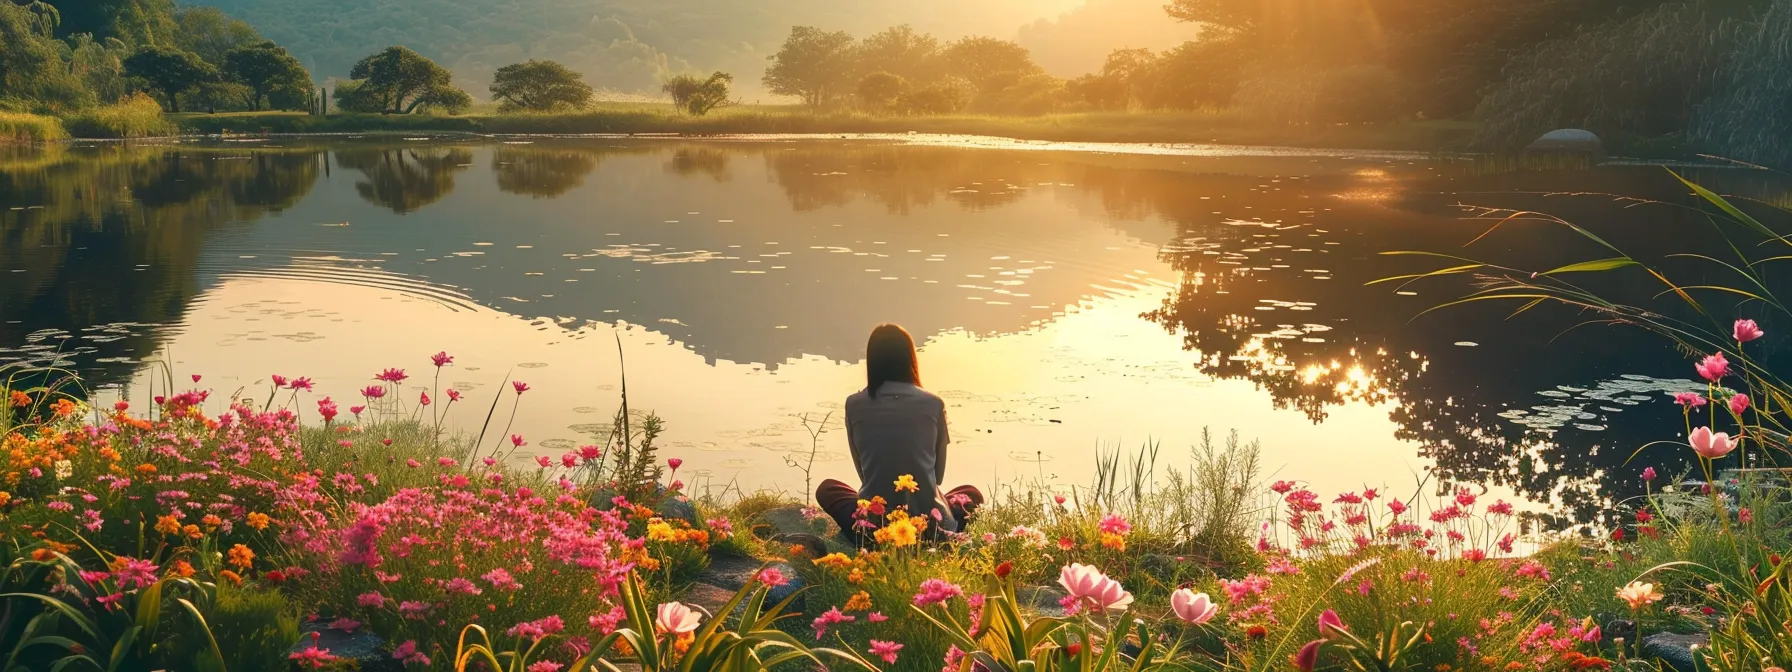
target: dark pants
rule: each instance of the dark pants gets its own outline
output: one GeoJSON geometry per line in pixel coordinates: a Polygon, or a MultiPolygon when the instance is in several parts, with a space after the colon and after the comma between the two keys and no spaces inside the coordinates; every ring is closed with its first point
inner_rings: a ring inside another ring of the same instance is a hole
{"type": "MultiPolygon", "coordinates": [[[[865,535],[856,535],[853,526],[856,521],[853,516],[857,509],[859,494],[858,490],[840,480],[826,479],[818,486],[815,496],[818,506],[837,523],[843,536],[850,539],[858,539],[865,535]]],[[[962,485],[947,492],[945,497],[951,514],[955,519],[959,532],[964,531],[969,517],[984,503],[985,498],[974,485],[962,485]],[[954,503],[955,495],[962,495],[970,501],[962,505],[954,503]]]]}

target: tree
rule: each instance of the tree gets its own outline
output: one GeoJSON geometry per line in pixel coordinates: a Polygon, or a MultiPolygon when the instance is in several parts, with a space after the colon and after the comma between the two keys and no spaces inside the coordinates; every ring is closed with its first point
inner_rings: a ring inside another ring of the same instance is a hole
{"type": "Polygon", "coordinates": [[[915,89],[899,97],[896,104],[897,108],[908,114],[948,114],[960,111],[967,106],[975,93],[974,86],[967,80],[957,77],[948,77],[938,82],[915,89]]]}
{"type": "Polygon", "coordinates": [[[501,101],[500,109],[504,111],[526,110],[537,111],[587,107],[594,94],[593,89],[582,81],[578,73],[555,61],[532,59],[526,62],[505,66],[496,71],[490,90],[494,100],[501,101]]]}
{"type": "Polygon", "coordinates": [[[65,67],[60,56],[61,45],[49,35],[55,27],[55,11],[47,6],[20,7],[10,2],[0,2],[0,97],[12,98],[52,107],[78,107],[92,102],[92,96],[83,89],[81,80],[65,67]]]}
{"type": "Polygon", "coordinates": [[[471,104],[470,96],[451,84],[451,73],[436,63],[405,47],[394,46],[358,61],[351,71],[351,78],[361,82],[355,93],[377,102],[378,111],[388,114],[409,114],[426,105],[451,110],[462,109],[471,104]]]}
{"type": "Polygon", "coordinates": [[[189,7],[179,10],[176,16],[179,46],[195,53],[202,59],[216,66],[223,67],[226,54],[237,48],[267,41],[248,23],[230,17],[216,7],[189,7]]]}
{"type": "Polygon", "coordinates": [[[911,82],[920,81],[930,81],[938,77],[939,69],[939,41],[929,35],[915,32],[908,24],[887,29],[864,39],[859,48],[860,72],[872,72],[881,71],[896,75],[911,82]]]}
{"type": "Polygon", "coordinates": [[[224,56],[224,74],[248,89],[247,99],[251,110],[260,110],[264,101],[282,97],[286,103],[295,99],[304,100],[310,88],[310,76],[301,63],[282,47],[270,41],[265,41],[258,44],[235,48],[224,56]]]}
{"type": "Polygon", "coordinates": [[[376,91],[364,85],[364,81],[358,80],[351,80],[346,82],[340,82],[331,94],[335,100],[338,111],[345,112],[368,113],[378,113],[386,111],[385,103],[379,97],[376,91]]]}
{"type": "Polygon", "coordinates": [[[219,108],[238,109],[242,106],[247,106],[254,94],[252,89],[240,83],[218,79],[212,79],[200,83],[181,96],[188,104],[188,109],[203,110],[209,114],[215,114],[219,108]]]}
{"type": "Polygon", "coordinates": [[[903,94],[907,93],[910,87],[908,80],[899,75],[884,71],[875,71],[860,79],[856,92],[859,100],[866,108],[874,110],[885,110],[891,107],[903,94]]]}
{"type": "Polygon", "coordinates": [[[988,37],[965,37],[948,45],[941,54],[949,74],[967,79],[981,92],[993,92],[1015,83],[1025,76],[1040,73],[1041,69],[1032,60],[1028,51],[1017,43],[988,37]]]}
{"type": "Polygon", "coordinates": [[[172,48],[151,46],[140,49],[123,62],[128,75],[142,79],[149,88],[159,91],[167,101],[172,112],[180,112],[179,99],[180,94],[203,83],[217,79],[217,71],[192,52],[172,48]]]}
{"type": "Polygon", "coordinates": [[[849,86],[854,64],[852,57],[854,39],[847,32],[825,32],[810,26],[795,26],[776,55],[770,57],[772,64],[764,73],[763,84],[774,94],[796,96],[812,108],[819,108],[831,102],[849,86]]]}
{"type": "Polygon", "coordinates": [[[682,74],[671,78],[663,85],[662,90],[673,98],[674,106],[678,109],[696,116],[702,116],[713,109],[727,104],[730,85],[734,79],[731,74],[717,71],[706,79],[698,79],[696,75],[682,74]]]}

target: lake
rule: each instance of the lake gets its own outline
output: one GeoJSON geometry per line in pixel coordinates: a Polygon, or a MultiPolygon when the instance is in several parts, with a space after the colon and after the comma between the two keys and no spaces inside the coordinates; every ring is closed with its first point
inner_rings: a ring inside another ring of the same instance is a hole
{"type": "MultiPolygon", "coordinates": [[[[1544,224],[1521,223],[1462,251],[1492,224],[1472,206],[1546,211],[1647,249],[1695,245],[1706,218],[1661,166],[1609,166],[1580,171],[1498,171],[1481,162],[1421,155],[1210,147],[1075,146],[921,137],[833,139],[290,139],[3,150],[0,176],[0,363],[69,366],[105,399],[122,397],[143,409],[166,375],[202,374],[216,413],[233,393],[262,402],[272,374],[309,377],[346,407],[382,368],[407,368],[406,403],[438,385],[467,395],[450,413],[455,428],[476,433],[507,378],[528,383],[512,431],[549,456],[589,440],[615,413],[625,361],[630,404],[665,418],[664,452],[690,463],[681,474],[701,489],[803,489],[804,473],[788,464],[818,446],[814,479],[852,473],[839,420],[842,399],[862,386],[861,349],[872,325],[898,321],[920,340],[924,383],[947,399],[954,444],[949,479],[993,486],[1042,479],[1055,485],[1088,483],[1098,452],[1160,445],[1159,465],[1182,465],[1205,428],[1261,442],[1266,478],[1305,480],[1324,493],[1377,485],[1410,492],[1418,481],[1479,483],[1577,522],[1595,519],[1604,501],[1636,493],[1642,465],[1684,468],[1684,450],[1639,447],[1682,431],[1670,392],[1692,387],[1690,359],[1635,328],[1575,325],[1573,313],[1544,310],[1507,320],[1512,305],[1425,310],[1462,295],[1462,283],[1368,284],[1371,280],[1443,265],[1381,252],[1416,250],[1558,259],[1598,256],[1544,224]],[[440,350],[456,357],[437,383],[428,356],[440,350]]],[[[1702,166],[1686,172],[1717,190],[1785,205],[1790,181],[1767,172],[1702,166]]],[[[299,396],[305,421],[316,422],[314,395],[299,396]]],[[[511,400],[505,396],[490,435],[500,431],[511,400]]]]}

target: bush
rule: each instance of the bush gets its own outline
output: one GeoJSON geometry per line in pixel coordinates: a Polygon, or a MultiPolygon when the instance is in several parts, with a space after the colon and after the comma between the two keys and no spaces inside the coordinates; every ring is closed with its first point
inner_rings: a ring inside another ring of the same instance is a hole
{"type": "Polygon", "coordinates": [[[64,139],[69,136],[62,122],[54,117],[20,112],[0,111],[0,141],[21,142],[41,142],[64,139]]]}
{"type": "Polygon", "coordinates": [[[178,127],[167,119],[159,103],[145,93],[140,92],[121,100],[115,104],[90,109],[66,117],[64,121],[71,135],[82,138],[100,138],[123,139],[178,135],[178,127]]]}
{"type": "Polygon", "coordinates": [[[1408,109],[1407,85],[1396,73],[1384,67],[1353,67],[1331,71],[1319,80],[1314,106],[1318,121],[1340,123],[1376,123],[1393,121],[1406,116],[1408,109]]]}
{"type": "Polygon", "coordinates": [[[960,111],[968,105],[974,93],[974,89],[968,81],[958,78],[949,78],[942,81],[910,91],[897,97],[896,108],[907,114],[948,114],[960,111]]]}
{"type": "MultiPolygon", "coordinates": [[[[298,613],[277,591],[236,588],[227,583],[219,585],[209,622],[212,633],[224,658],[224,670],[235,672],[284,672],[290,668],[287,653],[301,638],[298,613]]],[[[205,672],[217,669],[217,659],[207,650],[191,655],[193,669],[205,672]]]]}

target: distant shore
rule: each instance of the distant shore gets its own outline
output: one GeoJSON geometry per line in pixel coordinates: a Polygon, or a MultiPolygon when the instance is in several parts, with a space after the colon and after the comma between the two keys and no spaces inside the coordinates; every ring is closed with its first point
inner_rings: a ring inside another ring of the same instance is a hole
{"type": "Polygon", "coordinates": [[[1377,125],[1293,126],[1255,124],[1229,113],[1083,113],[1030,116],[953,115],[909,117],[838,113],[815,113],[787,108],[732,108],[702,118],[676,114],[663,105],[610,106],[587,112],[542,115],[474,114],[454,116],[415,115],[264,113],[182,114],[169,116],[185,134],[464,132],[486,134],[664,134],[690,136],[813,134],[924,134],[985,136],[1055,142],[1265,145],[1312,148],[1429,151],[1456,149],[1476,129],[1474,123],[1455,121],[1408,122],[1377,125]]]}

